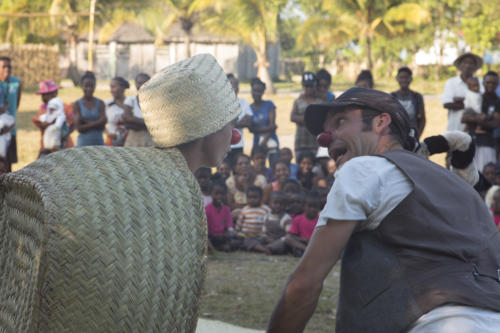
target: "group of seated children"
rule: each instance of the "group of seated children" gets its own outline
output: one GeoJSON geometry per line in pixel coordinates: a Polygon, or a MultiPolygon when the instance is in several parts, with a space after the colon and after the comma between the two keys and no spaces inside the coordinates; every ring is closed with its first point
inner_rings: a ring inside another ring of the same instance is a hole
{"type": "Polygon", "coordinates": [[[319,214],[325,203],[329,188],[327,178],[332,178],[334,170],[328,170],[328,161],[319,161],[316,166],[316,156],[299,156],[295,174],[291,174],[291,150],[285,147],[280,153],[281,159],[276,162],[270,171],[263,163],[259,151],[253,153],[251,158],[243,154],[236,156],[233,168],[230,161],[225,161],[213,175],[209,168],[200,168],[195,173],[201,188],[205,205],[208,227],[208,241],[209,251],[232,251],[237,250],[261,252],[267,254],[292,254],[296,256],[302,255],[315,228],[319,214]],[[322,174],[312,171],[318,167],[322,174]]]}

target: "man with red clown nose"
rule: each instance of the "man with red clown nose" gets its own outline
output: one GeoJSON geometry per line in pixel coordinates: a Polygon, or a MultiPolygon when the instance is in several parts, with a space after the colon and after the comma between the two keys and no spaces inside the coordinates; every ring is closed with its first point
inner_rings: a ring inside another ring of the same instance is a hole
{"type": "MultiPolygon", "coordinates": [[[[331,103],[310,105],[305,112],[305,125],[312,134],[317,136],[320,144],[328,147],[329,153],[339,168],[325,207],[321,213],[315,231],[301,260],[289,279],[271,317],[268,332],[302,332],[315,309],[324,280],[342,255],[340,290],[336,319],[336,332],[409,332],[414,333],[427,332],[497,332],[500,327],[500,236],[484,203],[472,187],[450,171],[412,152],[417,145],[404,108],[397,100],[388,94],[373,89],[351,88],[331,103]]],[[[432,152],[451,145],[456,138],[453,133],[424,141],[425,149],[432,152]]],[[[473,149],[466,148],[455,155],[455,163],[459,168],[468,157],[470,163],[473,149]]]]}

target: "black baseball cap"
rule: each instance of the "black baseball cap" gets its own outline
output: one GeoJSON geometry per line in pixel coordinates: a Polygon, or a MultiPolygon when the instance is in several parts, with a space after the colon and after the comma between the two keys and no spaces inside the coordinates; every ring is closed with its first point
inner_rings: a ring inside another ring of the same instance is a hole
{"type": "Polygon", "coordinates": [[[317,85],[317,81],[316,76],[314,73],[310,72],[304,72],[302,75],[302,85],[306,87],[316,86],[317,85]]]}
{"type": "MultiPolygon", "coordinates": [[[[327,113],[331,111],[336,112],[341,112],[350,107],[359,107],[363,109],[369,109],[389,114],[392,121],[397,127],[400,136],[405,142],[410,137],[414,138],[414,130],[412,130],[407,112],[397,99],[391,95],[378,90],[359,87],[354,87],[347,90],[336,99],[330,102],[309,105],[306,109],[304,119],[305,125],[309,132],[316,136],[322,132],[327,113]]],[[[411,150],[413,146],[408,149],[411,150]]]]}

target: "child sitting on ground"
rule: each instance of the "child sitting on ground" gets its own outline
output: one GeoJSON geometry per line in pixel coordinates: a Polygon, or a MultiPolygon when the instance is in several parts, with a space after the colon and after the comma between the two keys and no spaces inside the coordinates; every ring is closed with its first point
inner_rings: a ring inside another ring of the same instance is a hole
{"type": "Polygon", "coordinates": [[[205,207],[212,202],[211,191],[211,169],[206,167],[202,167],[198,169],[197,169],[194,174],[197,180],[201,190],[204,203],[205,207]]]}
{"type": "Polygon", "coordinates": [[[57,97],[53,97],[48,103],[46,113],[42,114],[39,119],[41,124],[48,125],[45,130],[43,134],[43,145],[44,149],[55,150],[62,148],[61,139],[68,133],[63,133],[63,128],[66,123],[66,132],[68,131],[66,120],[66,115],[64,111],[64,105],[61,99],[57,97]]]}
{"type": "Polygon", "coordinates": [[[294,218],[304,213],[304,192],[295,192],[288,195],[289,201],[288,199],[289,204],[287,210],[288,214],[293,218],[294,218]]]}
{"type": "Polygon", "coordinates": [[[240,232],[239,235],[244,238],[242,248],[243,249],[248,251],[253,250],[267,253],[268,251],[259,244],[259,238],[262,234],[266,216],[271,212],[270,208],[266,205],[262,204],[262,200],[263,192],[261,188],[257,186],[250,186],[248,189],[246,194],[247,198],[247,205],[242,208],[237,221],[236,230],[240,232]]]}
{"type": "Polygon", "coordinates": [[[208,230],[208,244],[209,250],[230,251],[231,249],[231,240],[235,235],[233,228],[233,224],[231,212],[228,206],[224,205],[224,201],[227,195],[227,186],[223,180],[219,180],[212,183],[212,192],[211,190],[212,202],[205,207],[208,230]]]}
{"type": "Polygon", "coordinates": [[[293,156],[291,149],[284,147],[285,148],[281,148],[279,152],[279,156],[280,160],[284,161],[288,164],[290,171],[290,178],[293,179],[297,179],[296,177],[298,169],[298,168],[297,164],[293,163],[291,163],[293,156]]]}
{"type": "Polygon", "coordinates": [[[305,213],[295,217],[285,239],[285,243],[291,248],[292,253],[296,256],[302,256],[312,235],[319,217],[320,207],[320,197],[318,193],[314,192],[307,192],[305,200],[305,213]]]}
{"type": "MultiPolygon", "coordinates": [[[[2,105],[4,104],[0,105],[0,130],[5,129],[3,128],[8,128],[14,125],[15,121],[14,117],[7,113],[7,108],[2,105]]],[[[7,152],[7,150],[10,144],[11,138],[11,132],[9,131],[5,133],[0,135],[0,157],[2,158],[6,158],[7,152]]]]}
{"type": "Polygon", "coordinates": [[[309,152],[303,152],[298,158],[298,166],[297,179],[301,185],[303,189],[310,191],[317,182],[317,178],[312,171],[315,161],[315,155],[309,152]]]}
{"type": "Polygon", "coordinates": [[[266,161],[267,153],[266,149],[265,149],[260,146],[257,146],[252,149],[251,156],[252,164],[255,174],[259,175],[263,175],[266,179],[267,182],[271,182],[274,178],[272,169],[266,167],[266,161]]]}
{"type": "MultiPolygon", "coordinates": [[[[282,254],[286,253],[285,237],[292,222],[290,215],[286,213],[287,201],[287,197],[285,193],[281,191],[276,191],[271,194],[270,206],[271,208],[271,213],[267,215],[264,225],[263,232],[264,233],[260,240],[260,244],[267,248],[271,254],[282,254]]],[[[262,251],[267,253],[267,251],[262,251]]]]}

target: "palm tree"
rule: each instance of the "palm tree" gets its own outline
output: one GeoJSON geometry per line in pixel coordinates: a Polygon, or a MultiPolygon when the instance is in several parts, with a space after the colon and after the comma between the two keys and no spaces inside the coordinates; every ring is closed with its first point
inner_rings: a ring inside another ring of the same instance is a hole
{"type": "Polygon", "coordinates": [[[400,32],[400,28],[405,26],[406,22],[416,25],[420,25],[426,23],[430,20],[430,15],[426,9],[417,3],[404,3],[400,0],[337,0],[335,6],[353,16],[358,22],[359,39],[365,43],[367,60],[369,69],[373,69],[372,48],[372,44],[378,35],[393,36],[400,32]]]}
{"type": "Polygon", "coordinates": [[[269,63],[267,55],[269,44],[278,42],[278,16],[281,10],[289,0],[229,0],[221,2],[216,0],[212,2],[215,6],[212,14],[203,20],[203,25],[209,29],[217,33],[238,38],[240,41],[252,47],[256,54],[257,59],[256,64],[258,77],[266,83],[270,93],[275,93],[275,89],[269,71],[269,63]]]}

